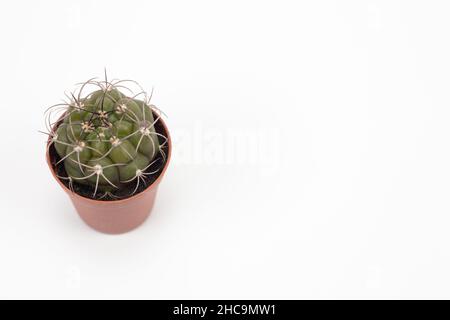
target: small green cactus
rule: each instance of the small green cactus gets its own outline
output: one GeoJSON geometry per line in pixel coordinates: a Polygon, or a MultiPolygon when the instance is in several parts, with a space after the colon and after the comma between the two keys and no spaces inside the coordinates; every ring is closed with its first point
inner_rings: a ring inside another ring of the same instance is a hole
{"type": "Polygon", "coordinates": [[[91,79],[82,84],[77,94],[72,93],[69,101],[53,106],[50,111],[58,110],[60,117],[55,124],[48,120],[50,140],[49,148],[52,143],[60,159],[54,165],[63,167],[65,175],[59,177],[67,182],[71,189],[75,185],[88,187],[92,191],[91,198],[101,198],[107,196],[111,198],[123,197],[123,192],[115,192],[126,189],[131,190],[130,195],[135,194],[140,186],[145,185],[148,177],[158,172],[162,162],[165,162],[165,149],[168,138],[155,130],[155,125],[159,119],[160,115],[159,109],[150,103],[151,95],[149,96],[142,90],[139,94],[125,95],[123,91],[132,91],[123,85],[128,82],[136,84],[136,82],[129,80],[108,81],[105,74],[105,81],[98,81],[91,79]],[[89,86],[97,87],[94,91],[82,98],[82,91],[89,86]]]}

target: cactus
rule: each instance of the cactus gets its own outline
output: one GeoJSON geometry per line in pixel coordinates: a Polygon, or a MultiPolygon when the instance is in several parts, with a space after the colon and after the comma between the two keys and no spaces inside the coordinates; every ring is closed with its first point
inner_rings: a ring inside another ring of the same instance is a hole
{"type": "Polygon", "coordinates": [[[156,131],[155,125],[161,116],[160,110],[150,103],[151,93],[149,97],[137,83],[131,80],[119,80],[108,82],[105,72],[105,81],[91,79],[81,84],[78,90],[68,96],[69,100],[51,107],[47,112],[47,118],[48,134],[50,138],[49,148],[53,145],[59,157],[54,166],[59,166],[58,177],[66,182],[73,191],[74,185],[86,188],[92,192],[90,196],[95,199],[107,198],[112,199],[120,198],[125,196],[123,190],[130,190],[128,196],[137,193],[139,188],[150,182],[149,178],[160,170],[166,159],[165,149],[167,145],[167,137],[156,131]],[[128,82],[139,87],[140,92],[135,95],[130,88],[125,86],[128,82]],[[95,90],[83,97],[83,91],[93,86],[95,90]],[[58,121],[52,122],[55,112],[58,116],[58,121]]]}

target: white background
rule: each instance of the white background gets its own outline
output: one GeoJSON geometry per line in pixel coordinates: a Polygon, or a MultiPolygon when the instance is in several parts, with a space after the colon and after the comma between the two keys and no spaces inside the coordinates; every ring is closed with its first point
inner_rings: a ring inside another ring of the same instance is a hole
{"type": "Polygon", "coordinates": [[[444,1],[189,1],[5,1],[0,4],[1,171],[0,236],[0,298],[379,298],[450,298],[450,168],[449,127],[450,113],[450,2],[444,1]],[[173,160],[159,190],[157,204],[146,223],[131,233],[118,236],[102,235],[83,224],[63,191],[53,179],[45,163],[45,137],[36,131],[44,129],[44,108],[59,101],[74,84],[94,76],[102,77],[105,66],[111,78],[134,78],[149,90],[155,85],[154,103],[168,113],[166,120],[174,140],[173,160]]]}

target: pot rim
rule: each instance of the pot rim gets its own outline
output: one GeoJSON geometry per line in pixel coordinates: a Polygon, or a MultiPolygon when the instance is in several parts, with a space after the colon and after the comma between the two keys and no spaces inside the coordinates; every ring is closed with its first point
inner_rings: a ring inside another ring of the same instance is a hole
{"type": "MultiPolygon", "coordinates": [[[[137,194],[131,196],[124,199],[116,200],[98,200],[89,198],[82,196],[75,192],[70,190],[57,176],[54,168],[51,163],[50,154],[48,146],[51,142],[50,136],[47,142],[46,161],[54,178],[63,189],[70,196],[75,196],[81,200],[91,202],[99,205],[122,204],[126,203],[135,199],[142,196],[157,187],[164,175],[166,171],[171,158],[172,145],[169,130],[161,116],[158,121],[160,121],[167,135],[168,149],[167,153],[167,157],[163,168],[160,174],[157,179],[144,190],[137,194]]],[[[59,122],[58,120],[53,129],[56,129],[59,122]]],[[[152,111],[154,116],[158,116],[153,110],[152,111]]]]}

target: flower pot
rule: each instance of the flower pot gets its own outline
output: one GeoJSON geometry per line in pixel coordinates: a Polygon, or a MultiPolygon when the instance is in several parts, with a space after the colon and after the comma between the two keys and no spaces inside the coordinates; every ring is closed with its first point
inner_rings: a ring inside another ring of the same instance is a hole
{"type": "MultiPolygon", "coordinates": [[[[127,232],[134,229],[143,223],[149,215],[154,205],[158,187],[164,175],[170,161],[172,144],[168,130],[163,120],[160,117],[155,126],[162,130],[167,138],[167,156],[164,165],[155,181],[151,184],[143,191],[127,198],[116,200],[107,201],[88,198],[78,194],[69,189],[57,176],[55,169],[55,153],[51,148],[47,148],[46,159],[53,176],[58,183],[69,196],[75,208],[79,215],[85,223],[94,229],[101,232],[111,234],[118,234],[127,232]]],[[[50,144],[50,138],[47,143],[50,144]]]]}

